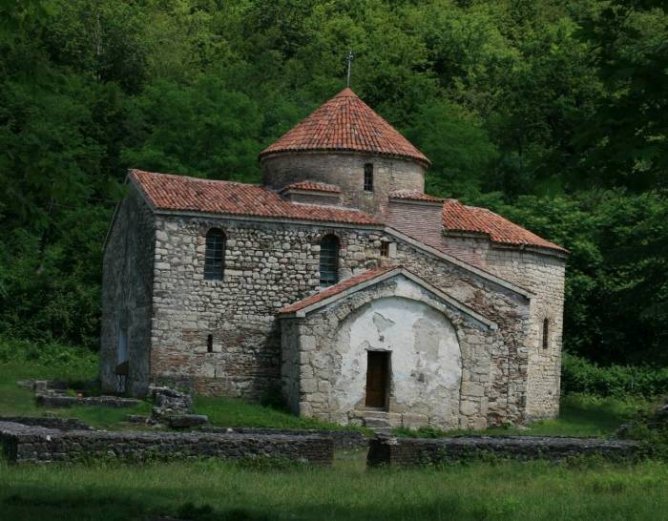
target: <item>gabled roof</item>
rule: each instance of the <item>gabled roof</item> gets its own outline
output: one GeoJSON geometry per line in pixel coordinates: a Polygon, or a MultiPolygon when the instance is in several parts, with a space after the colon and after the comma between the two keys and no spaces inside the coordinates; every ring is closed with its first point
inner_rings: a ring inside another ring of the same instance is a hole
{"type": "Polygon", "coordinates": [[[433,294],[449,306],[463,313],[475,321],[490,329],[497,329],[498,325],[484,317],[469,307],[428,283],[418,276],[399,265],[400,266],[383,267],[369,270],[353,276],[290,305],[285,306],[277,313],[285,317],[302,317],[311,312],[333,303],[355,292],[396,276],[402,276],[433,294]]]}
{"type": "Polygon", "coordinates": [[[366,271],[348,278],[343,281],[328,287],[295,303],[285,306],[279,310],[279,314],[288,314],[297,312],[341,293],[351,288],[379,277],[384,274],[393,271],[398,270],[398,267],[393,266],[391,267],[377,268],[366,271]]]}
{"type": "Polygon", "coordinates": [[[431,161],[386,121],[361,100],[349,87],[326,102],[275,142],[260,153],[260,158],[279,153],[302,151],[351,151],[368,152],[376,154],[409,158],[428,166],[431,161]]]}
{"type": "Polygon", "coordinates": [[[321,192],[334,193],[341,193],[340,187],[336,185],[320,182],[306,180],[306,181],[295,182],[284,187],[281,192],[292,190],[309,191],[321,192]]]}
{"type": "Polygon", "coordinates": [[[530,246],[555,250],[565,253],[569,251],[560,246],[544,239],[524,228],[493,212],[484,208],[466,206],[454,199],[448,199],[443,206],[442,219],[444,228],[446,232],[476,233],[486,235],[494,243],[512,246],[530,246]]]}
{"type": "Polygon", "coordinates": [[[154,209],[185,212],[192,212],[259,217],[365,225],[380,224],[374,217],[356,209],[295,203],[284,200],[279,194],[260,186],[227,181],[211,180],[166,174],[161,174],[132,169],[129,175],[130,180],[136,184],[154,209]]]}
{"type": "Polygon", "coordinates": [[[416,201],[435,203],[443,203],[445,199],[440,198],[415,190],[403,189],[398,190],[394,190],[389,193],[389,199],[416,201]]]}
{"type": "MultiPolygon", "coordinates": [[[[131,170],[128,178],[135,183],[155,210],[205,213],[240,216],[364,225],[379,225],[384,224],[373,216],[354,208],[288,202],[277,193],[264,187],[242,183],[131,170]]],[[[444,232],[481,234],[487,236],[492,243],[516,247],[532,247],[551,250],[566,255],[567,250],[486,209],[462,205],[458,200],[450,199],[443,204],[442,223],[444,232]]],[[[306,181],[290,185],[291,189],[337,193],[338,186],[306,181]]],[[[390,194],[391,198],[437,203],[439,199],[431,196],[410,191],[395,191],[390,194]]],[[[413,230],[410,235],[414,238],[438,249],[443,249],[432,240],[433,230],[425,229],[422,235],[413,230]]]]}

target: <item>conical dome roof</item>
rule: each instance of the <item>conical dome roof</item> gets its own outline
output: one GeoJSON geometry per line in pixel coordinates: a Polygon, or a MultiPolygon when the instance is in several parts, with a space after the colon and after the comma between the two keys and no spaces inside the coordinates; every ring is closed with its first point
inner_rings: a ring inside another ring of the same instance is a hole
{"type": "Polygon", "coordinates": [[[431,164],[429,159],[387,122],[367,105],[350,89],[350,88],[346,88],[329,100],[290,130],[275,142],[260,153],[260,158],[279,153],[302,151],[356,151],[409,158],[427,165],[431,164]]]}

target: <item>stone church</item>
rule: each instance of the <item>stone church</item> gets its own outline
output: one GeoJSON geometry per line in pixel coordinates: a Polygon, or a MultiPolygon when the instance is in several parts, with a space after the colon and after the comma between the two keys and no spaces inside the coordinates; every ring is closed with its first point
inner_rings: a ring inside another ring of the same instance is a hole
{"type": "Polygon", "coordinates": [[[490,211],[424,194],[424,179],[430,160],[347,87],[261,153],[262,186],[133,170],[127,175],[128,194],[117,208],[104,247],[101,381],[105,390],[142,396],[152,383],[186,386],[197,392],[255,399],[279,395],[295,414],[343,424],[477,428],[555,416],[558,412],[565,263],[567,251],[490,211]]]}

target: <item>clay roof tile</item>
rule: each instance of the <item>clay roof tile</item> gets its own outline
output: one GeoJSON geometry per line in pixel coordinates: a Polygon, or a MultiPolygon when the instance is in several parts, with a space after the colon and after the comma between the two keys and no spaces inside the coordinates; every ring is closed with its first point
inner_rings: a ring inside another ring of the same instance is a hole
{"type": "Polygon", "coordinates": [[[443,206],[442,219],[444,230],[453,232],[476,233],[486,235],[493,243],[515,246],[531,246],[555,250],[565,253],[569,251],[560,246],[544,239],[526,229],[487,209],[477,207],[467,206],[454,199],[447,199],[443,206]]]}
{"type": "Polygon", "coordinates": [[[260,159],[273,154],[300,151],[356,151],[408,158],[429,165],[429,159],[386,121],[361,100],[350,88],[346,88],[321,106],[275,142],[260,153],[260,159]]]}
{"type": "Polygon", "coordinates": [[[176,175],[154,173],[138,170],[132,170],[129,177],[141,190],[154,208],[161,210],[188,211],[207,213],[326,222],[367,225],[380,224],[374,217],[356,209],[310,204],[294,203],[284,200],[279,194],[261,186],[227,181],[202,179],[176,175]]]}

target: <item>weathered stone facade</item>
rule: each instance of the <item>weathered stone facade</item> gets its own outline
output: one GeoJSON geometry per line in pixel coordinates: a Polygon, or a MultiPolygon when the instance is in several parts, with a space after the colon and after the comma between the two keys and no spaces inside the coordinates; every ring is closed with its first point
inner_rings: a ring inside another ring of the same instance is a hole
{"type": "Polygon", "coordinates": [[[117,210],[105,247],[101,376],[105,390],[117,390],[126,373],[126,393],[144,395],[150,383],[187,386],[201,393],[257,398],[282,394],[295,413],[342,423],[376,422],[414,427],[429,424],[447,428],[477,428],[555,415],[558,411],[565,250],[499,217],[487,229],[483,220],[454,222],[458,231],[475,225],[475,234],[453,233],[445,228],[442,202],[423,193],[426,158],[376,115],[368,131],[377,137],[368,146],[359,142],[364,122],[354,121],[335,135],[353,134],[342,141],[310,143],[300,151],[300,139],[310,139],[309,128],[325,128],[332,123],[370,113],[368,107],[359,105],[344,117],[335,116],[338,105],[358,103],[349,89],[326,122],[307,122],[284,144],[280,140],[261,155],[265,187],[132,171],[129,177],[129,194],[117,210]],[[369,389],[367,356],[388,360],[381,390],[387,397],[380,408],[366,404],[369,389]],[[321,240],[333,234],[336,250],[329,261],[338,284],[321,288],[321,240]],[[221,252],[209,252],[207,237],[213,229],[222,242],[221,252]],[[214,277],[205,276],[205,265],[213,260],[220,263],[214,277]],[[504,245],[491,236],[501,225],[504,245]]]}
{"type": "Polygon", "coordinates": [[[104,255],[102,290],[101,364],[101,380],[108,391],[126,391],[133,395],[143,395],[148,391],[149,379],[149,352],[151,343],[154,258],[156,249],[154,216],[138,191],[130,190],[129,194],[117,208],[107,239],[104,255]],[[123,337],[126,342],[127,359],[131,361],[126,381],[122,381],[123,375],[116,375],[116,367],[121,363],[119,347],[123,337]]]}
{"type": "MultiPolygon", "coordinates": [[[[412,427],[429,424],[443,428],[482,428],[501,419],[506,421],[521,420],[519,411],[510,408],[512,401],[507,394],[507,377],[497,368],[507,366],[510,361],[497,325],[483,318],[474,311],[435,289],[418,283],[405,271],[314,311],[302,318],[283,318],[290,322],[283,325],[283,387],[293,413],[345,424],[366,417],[369,412],[364,403],[367,351],[384,351],[391,355],[392,379],[385,419],[390,426],[412,427]],[[489,397],[496,398],[490,410],[489,397]]],[[[371,411],[374,418],[379,418],[378,411],[371,411]]]]}

